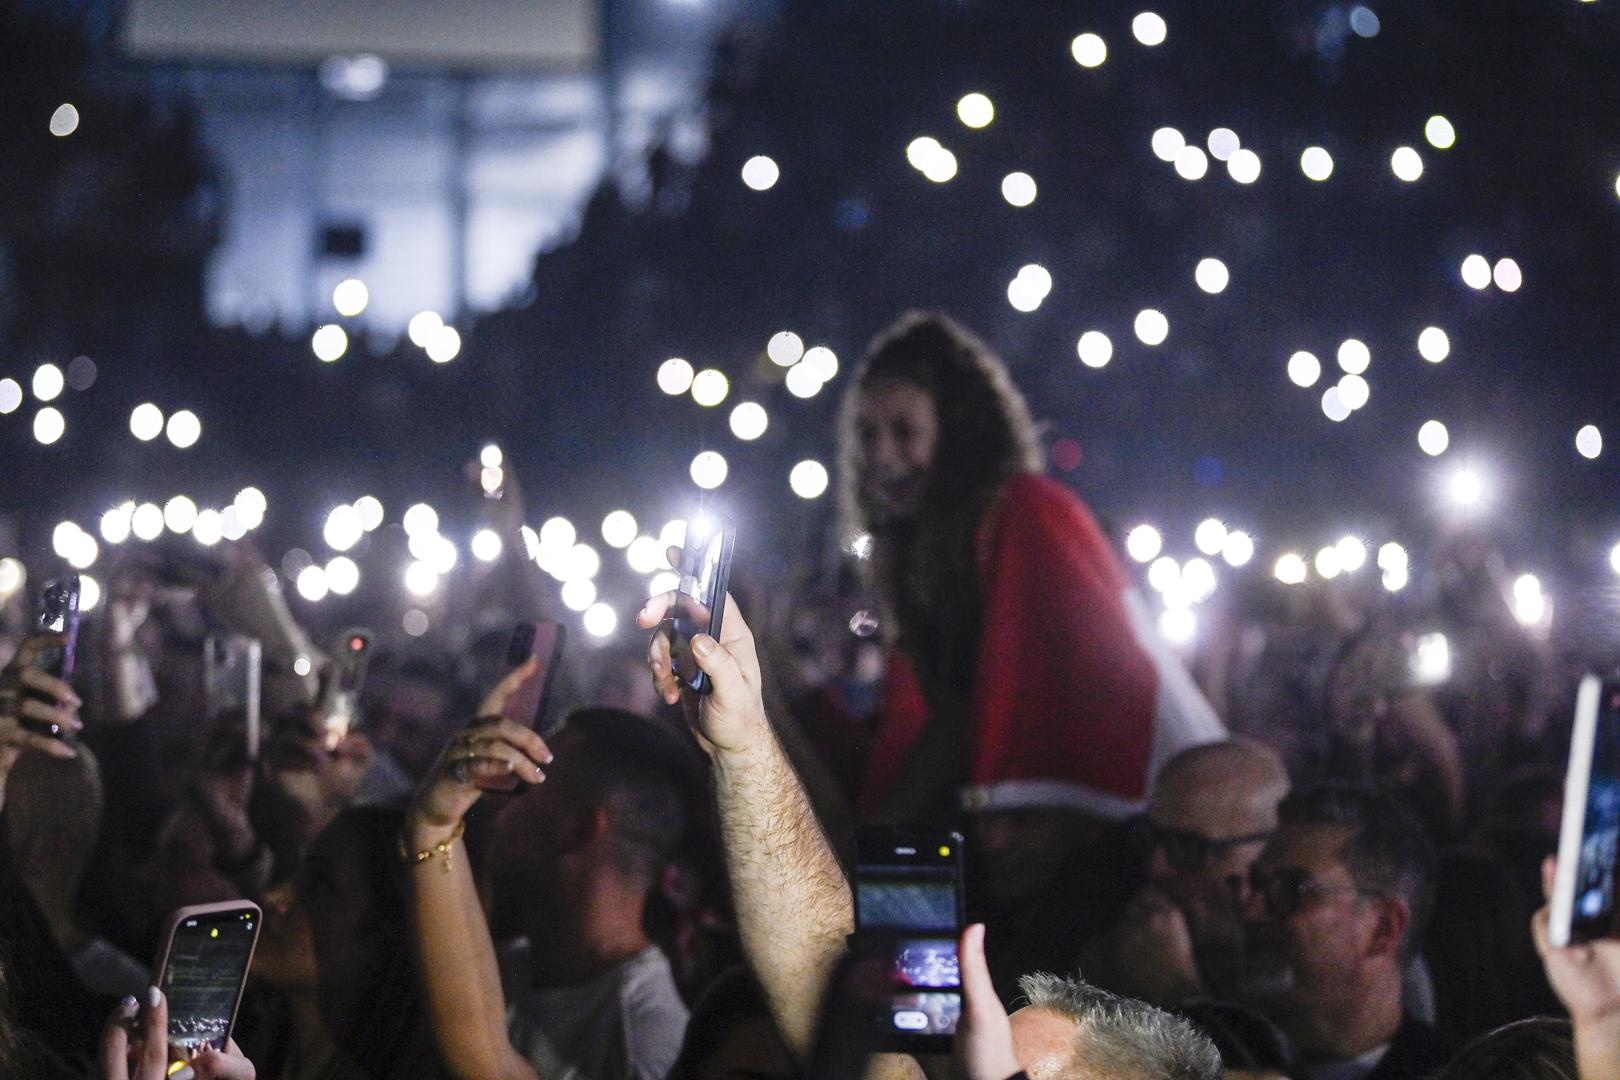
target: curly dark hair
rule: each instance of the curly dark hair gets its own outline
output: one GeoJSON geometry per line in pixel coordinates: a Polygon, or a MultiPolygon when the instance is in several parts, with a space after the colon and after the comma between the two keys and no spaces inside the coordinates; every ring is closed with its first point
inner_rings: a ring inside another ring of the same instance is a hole
{"type": "Polygon", "coordinates": [[[975,542],[979,526],[1007,481],[1018,475],[1043,471],[1037,434],[1027,406],[1002,363],[981,340],[944,313],[908,311],[875,338],[856,371],[840,417],[840,504],[849,537],[869,533],[881,550],[879,588],[899,631],[897,642],[925,679],[964,694],[971,692],[981,603],[976,573],[975,542]],[[862,398],[869,388],[887,381],[915,386],[928,394],[938,414],[938,437],[919,512],[905,521],[889,518],[865,495],[857,424],[862,398]]]}

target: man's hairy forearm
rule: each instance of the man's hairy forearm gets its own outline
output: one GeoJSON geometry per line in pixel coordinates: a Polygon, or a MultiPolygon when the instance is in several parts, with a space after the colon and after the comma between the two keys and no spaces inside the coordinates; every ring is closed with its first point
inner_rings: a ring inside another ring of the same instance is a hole
{"type": "Polygon", "coordinates": [[[796,1057],[808,1060],[827,983],[855,923],[850,887],[799,780],[773,733],[767,729],[745,748],[715,754],[715,786],[721,834],[743,947],[760,982],[780,1032],[796,1057]]]}

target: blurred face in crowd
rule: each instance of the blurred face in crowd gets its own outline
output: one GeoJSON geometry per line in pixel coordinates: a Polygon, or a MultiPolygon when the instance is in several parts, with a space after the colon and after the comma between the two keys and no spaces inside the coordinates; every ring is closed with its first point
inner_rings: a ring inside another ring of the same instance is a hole
{"type": "Polygon", "coordinates": [[[252,966],[253,976],[284,990],[322,991],[324,1005],[352,1006],[355,995],[364,995],[376,954],[379,934],[402,934],[407,928],[378,926],[375,885],[366,879],[361,848],[368,841],[347,817],[340,817],[315,839],[293,879],[271,890],[265,897],[266,916],[252,966]]]}
{"type": "Polygon", "coordinates": [[[453,704],[450,693],[442,685],[413,676],[390,673],[375,673],[369,680],[366,697],[366,731],[373,742],[391,751],[412,777],[424,776],[442,748],[450,727],[449,715],[453,704]]]}
{"type": "Polygon", "coordinates": [[[935,455],[939,423],[935,402],[929,393],[914,384],[891,379],[881,379],[862,387],[856,420],[856,434],[859,448],[858,467],[862,495],[866,501],[897,517],[911,516],[919,510],[935,455]]]}
{"type": "Polygon", "coordinates": [[[1042,809],[982,811],[972,818],[972,850],[979,870],[980,888],[991,905],[1004,906],[1042,894],[1051,886],[1075,852],[1090,839],[1094,831],[1088,821],[1069,811],[1042,809]]]}
{"type": "Polygon", "coordinates": [[[1232,745],[1202,748],[1170,763],[1158,778],[1142,829],[1148,881],[1182,909],[1200,966],[1212,978],[1240,963],[1243,949],[1243,897],[1250,868],[1277,827],[1277,806],[1288,791],[1287,775],[1272,753],[1257,747],[1232,745]]]}
{"type": "Polygon", "coordinates": [[[1370,958],[1394,953],[1400,940],[1387,915],[1389,900],[1359,891],[1340,855],[1350,831],[1339,825],[1286,825],[1280,828],[1254,865],[1245,926],[1246,964],[1230,989],[1235,996],[1262,1009],[1287,1029],[1289,1016],[1326,1017],[1345,1015],[1366,984],[1365,976],[1370,958]]]}

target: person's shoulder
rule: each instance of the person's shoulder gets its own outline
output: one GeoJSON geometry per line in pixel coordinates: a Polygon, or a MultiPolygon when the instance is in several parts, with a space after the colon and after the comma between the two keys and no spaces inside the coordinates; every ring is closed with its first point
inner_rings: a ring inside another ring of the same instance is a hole
{"type": "Polygon", "coordinates": [[[1433,1026],[1408,1016],[1403,1021],[1390,1045],[1389,1051],[1366,1080],[1418,1080],[1449,1061],[1456,1048],[1450,1039],[1433,1026]]]}
{"type": "Polygon", "coordinates": [[[684,1038],[690,1013],[679,994],[668,960],[658,946],[650,946],[622,965],[618,997],[624,1042],[631,1078],[663,1078],[673,1066],[684,1038]]]}

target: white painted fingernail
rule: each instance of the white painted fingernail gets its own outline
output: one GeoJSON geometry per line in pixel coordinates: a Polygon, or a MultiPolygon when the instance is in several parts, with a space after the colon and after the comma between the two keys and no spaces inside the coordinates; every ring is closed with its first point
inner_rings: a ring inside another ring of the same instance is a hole
{"type": "Polygon", "coordinates": [[[148,1007],[154,1008],[158,1007],[161,1002],[162,998],[160,989],[155,985],[148,987],[147,998],[148,1007]]]}

